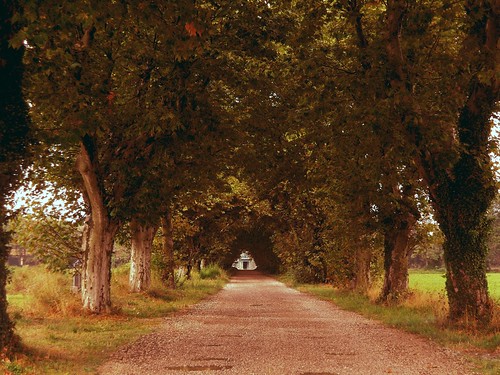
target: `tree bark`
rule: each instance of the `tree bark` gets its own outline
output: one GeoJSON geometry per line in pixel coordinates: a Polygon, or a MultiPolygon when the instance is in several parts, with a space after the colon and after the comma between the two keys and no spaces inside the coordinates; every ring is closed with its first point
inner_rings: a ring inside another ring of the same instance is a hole
{"type": "Polygon", "coordinates": [[[84,254],[84,262],[82,278],[82,294],[83,308],[93,313],[111,312],[111,295],[110,291],[111,271],[111,259],[114,243],[114,238],[119,228],[119,222],[111,218],[104,203],[104,194],[99,182],[96,170],[95,159],[92,155],[90,141],[87,137],[80,143],[80,152],[77,159],[77,167],[83,179],[84,191],[91,208],[91,215],[87,221],[82,243],[84,254]]]}
{"type": "Polygon", "coordinates": [[[174,256],[173,235],[171,213],[169,212],[161,218],[162,235],[162,245],[164,260],[164,266],[162,272],[162,278],[168,287],[175,290],[175,265],[174,256]]]}
{"type": "Polygon", "coordinates": [[[354,274],[354,278],[352,281],[352,289],[362,293],[366,293],[369,288],[371,284],[370,269],[371,257],[372,255],[371,250],[367,247],[359,246],[356,252],[355,257],[354,274]]]}
{"type": "Polygon", "coordinates": [[[409,248],[411,232],[416,222],[415,217],[411,214],[407,214],[406,217],[396,216],[396,220],[391,220],[391,222],[386,224],[386,228],[384,232],[384,282],[379,301],[388,303],[397,302],[404,299],[408,292],[409,279],[408,274],[408,266],[409,248]]]}
{"type": "Polygon", "coordinates": [[[9,273],[6,265],[9,254],[9,250],[7,246],[9,239],[9,235],[2,229],[4,228],[3,224],[6,220],[5,202],[2,190],[0,198],[0,350],[5,350],[9,355],[13,346],[14,332],[14,325],[7,312],[7,305],[8,307],[7,298],[6,287],[9,273]]]}
{"type": "Polygon", "coordinates": [[[138,292],[147,290],[150,286],[151,278],[151,258],[152,246],[157,227],[149,225],[144,225],[133,219],[130,224],[132,244],[130,266],[129,284],[131,292],[138,292]]]}
{"type": "Polygon", "coordinates": [[[114,243],[114,238],[119,227],[117,223],[105,220],[98,220],[94,221],[94,214],[87,224],[87,237],[84,243],[85,248],[84,263],[82,278],[82,300],[84,309],[93,313],[107,313],[111,312],[111,295],[110,291],[111,273],[111,260],[114,243]]]}

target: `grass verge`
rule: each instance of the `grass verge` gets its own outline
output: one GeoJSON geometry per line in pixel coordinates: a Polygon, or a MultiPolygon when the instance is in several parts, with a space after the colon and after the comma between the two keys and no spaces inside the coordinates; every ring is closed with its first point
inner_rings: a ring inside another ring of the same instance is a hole
{"type": "MultiPolygon", "coordinates": [[[[329,285],[297,284],[288,277],[282,277],[280,280],[300,291],[308,293],[325,300],[332,301],[343,309],[357,312],[369,318],[378,320],[389,326],[397,328],[426,337],[440,344],[462,352],[473,362],[478,371],[486,375],[500,374],[500,307],[497,302],[495,309],[495,317],[491,328],[487,331],[474,331],[457,329],[446,324],[447,306],[444,290],[440,293],[433,287],[429,288],[429,285],[441,285],[434,280],[427,280],[423,287],[418,283],[412,282],[415,272],[410,277],[410,283],[413,287],[411,296],[402,304],[398,306],[387,306],[374,303],[381,288],[374,288],[366,295],[336,289],[329,285]]],[[[437,281],[440,276],[436,274],[437,281]]]]}
{"type": "Polygon", "coordinates": [[[194,304],[220,290],[228,280],[223,272],[215,279],[202,279],[195,272],[191,280],[185,280],[177,290],[169,290],[163,287],[157,278],[153,278],[152,286],[148,292],[131,294],[128,290],[128,267],[122,267],[114,270],[112,280],[112,297],[115,311],[111,314],[101,316],[85,314],[81,309],[79,296],[70,292],[71,276],[49,273],[39,266],[15,269],[8,290],[9,312],[16,324],[16,332],[22,340],[23,350],[12,362],[5,358],[2,363],[5,374],[85,374],[94,373],[97,367],[118,347],[154,330],[162,321],[165,316],[194,304]]]}

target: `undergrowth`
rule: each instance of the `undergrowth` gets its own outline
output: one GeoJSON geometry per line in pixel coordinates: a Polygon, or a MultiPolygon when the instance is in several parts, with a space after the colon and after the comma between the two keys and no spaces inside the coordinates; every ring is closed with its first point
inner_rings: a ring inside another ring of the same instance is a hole
{"type": "Polygon", "coordinates": [[[4,374],[91,374],[117,347],[133,340],[142,335],[150,332],[161,323],[163,317],[176,311],[183,309],[220,290],[227,281],[227,277],[222,270],[217,278],[202,279],[198,273],[193,273],[191,280],[182,280],[181,285],[175,290],[166,289],[159,278],[153,275],[151,288],[147,292],[137,293],[130,293],[128,287],[128,266],[122,266],[113,270],[111,287],[113,307],[113,313],[106,315],[93,315],[82,312],[80,294],[73,294],[70,290],[72,276],[68,274],[50,273],[41,266],[17,268],[13,272],[11,282],[8,286],[9,313],[16,323],[16,334],[21,337],[22,351],[13,359],[4,358],[2,362],[4,374]]]}

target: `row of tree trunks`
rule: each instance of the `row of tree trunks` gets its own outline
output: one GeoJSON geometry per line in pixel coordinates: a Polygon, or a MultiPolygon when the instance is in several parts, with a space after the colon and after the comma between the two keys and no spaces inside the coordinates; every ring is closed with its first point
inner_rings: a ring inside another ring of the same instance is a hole
{"type": "MultiPolygon", "coordinates": [[[[389,227],[385,223],[384,234],[384,285],[378,300],[380,302],[394,302],[401,301],[408,293],[408,258],[409,256],[408,245],[411,234],[411,230],[414,226],[415,220],[410,219],[415,217],[408,213],[408,220],[400,220],[401,213],[394,211],[387,216],[385,221],[389,220],[391,224],[389,227]]],[[[366,80],[372,68],[372,63],[369,58],[367,52],[369,44],[364,31],[362,10],[363,2],[359,1],[352,1],[344,4],[346,10],[350,15],[350,19],[355,30],[358,41],[357,45],[360,52],[359,62],[363,75],[362,79],[366,80]]],[[[392,177],[398,173],[395,168],[385,168],[382,175],[392,177]]],[[[407,206],[408,197],[403,194],[397,204],[397,206],[403,207],[407,206]]],[[[369,264],[366,266],[366,260],[361,259],[362,263],[359,270],[360,272],[365,273],[369,272],[369,264]]],[[[357,276],[359,280],[367,280],[367,277],[357,276]]],[[[366,284],[361,289],[370,285],[366,284]]],[[[408,183],[405,181],[399,181],[402,183],[408,183]]],[[[379,100],[385,99],[380,96],[379,100]]],[[[369,204],[366,209],[369,210],[369,204]]],[[[362,284],[367,283],[363,281],[362,284]]]]}
{"type": "Polygon", "coordinates": [[[131,292],[139,292],[147,290],[150,286],[151,280],[151,257],[153,241],[157,230],[155,226],[148,225],[140,223],[137,219],[133,219],[130,224],[131,236],[131,249],[130,268],[129,283],[131,292]]]}

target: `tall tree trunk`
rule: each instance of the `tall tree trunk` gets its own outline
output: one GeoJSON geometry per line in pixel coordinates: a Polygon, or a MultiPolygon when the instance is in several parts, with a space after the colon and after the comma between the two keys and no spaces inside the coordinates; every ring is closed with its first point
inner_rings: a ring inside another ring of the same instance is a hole
{"type": "Polygon", "coordinates": [[[407,214],[406,217],[396,216],[396,220],[392,220],[386,224],[386,228],[384,232],[384,282],[379,301],[382,302],[397,302],[405,298],[408,291],[408,286],[409,282],[408,271],[409,243],[411,232],[416,222],[415,217],[411,214],[407,214]]]}
{"type": "Polygon", "coordinates": [[[162,235],[162,245],[164,260],[164,268],[162,271],[162,278],[168,287],[175,290],[175,269],[174,254],[173,237],[172,224],[171,213],[169,212],[161,219],[162,235]]]}
{"type": "Polygon", "coordinates": [[[411,83],[405,72],[405,63],[399,39],[407,2],[401,0],[389,0],[387,10],[387,28],[388,33],[386,49],[391,70],[391,87],[398,95],[399,110],[403,124],[410,140],[414,143],[418,152],[415,159],[422,177],[429,187],[429,192],[439,225],[445,237],[444,254],[447,272],[446,285],[450,309],[449,316],[452,321],[468,320],[488,325],[492,317],[492,305],[488,292],[486,273],[487,236],[489,224],[486,213],[495,195],[495,180],[492,171],[488,145],[492,124],[490,120],[498,99],[499,85],[495,74],[497,58],[499,8],[492,3],[474,0],[465,3],[467,18],[470,23],[467,36],[463,43],[465,64],[465,70],[474,72],[469,82],[468,97],[460,113],[456,129],[458,136],[457,144],[450,148],[448,144],[435,150],[421,130],[422,117],[411,93],[411,83]],[[448,160],[456,160],[450,168],[443,167],[448,160]],[[482,74],[490,78],[480,79],[482,74]]]}
{"type": "Polygon", "coordinates": [[[144,225],[134,219],[130,222],[130,226],[132,243],[130,267],[129,283],[131,292],[138,292],[146,290],[149,288],[151,280],[151,258],[152,246],[157,227],[149,225],[144,225]]]}
{"type": "Polygon", "coordinates": [[[111,312],[111,295],[110,291],[111,271],[111,259],[114,243],[114,238],[119,228],[119,222],[111,218],[104,203],[104,194],[98,179],[96,171],[95,158],[91,157],[91,148],[90,139],[85,139],[81,142],[80,151],[77,160],[77,167],[82,177],[85,195],[90,204],[91,212],[84,231],[83,241],[84,261],[82,280],[82,294],[83,308],[94,313],[111,312]]]}
{"type": "Polygon", "coordinates": [[[26,149],[30,142],[29,128],[30,124],[26,102],[23,97],[22,89],[23,67],[22,61],[24,48],[15,49],[10,47],[9,40],[17,30],[17,25],[11,23],[14,10],[17,5],[17,1],[0,0],[0,350],[8,355],[13,347],[14,331],[13,324],[7,313],[7,305],[6,286],[8,278],[6,263],[9,253],[7,246],[10,236],[5,232],[3,226],[7,221],[6,198],[17,186],[22,166],[27,164],[30,156],[26,149]]]}

